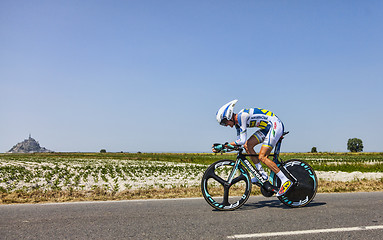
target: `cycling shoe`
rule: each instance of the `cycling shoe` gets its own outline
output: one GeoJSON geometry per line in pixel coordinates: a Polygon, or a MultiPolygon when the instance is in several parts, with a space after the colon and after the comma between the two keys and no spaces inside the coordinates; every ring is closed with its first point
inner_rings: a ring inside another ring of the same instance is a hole
{"type": "Polygon", "coordinates": [[[289,180],[285,182],[281,185],[281,186],[279,190],[276,195],[278,197],[283,195],[286,194],[293,184],[294,183],[290,180],[289,180]]]}

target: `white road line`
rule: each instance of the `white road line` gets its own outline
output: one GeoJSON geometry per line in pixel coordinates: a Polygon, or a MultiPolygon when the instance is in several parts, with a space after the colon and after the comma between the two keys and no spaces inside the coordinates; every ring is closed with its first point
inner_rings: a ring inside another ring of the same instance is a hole
{"type": "Polygon", "coordinates": [[[230,236],[226,237],[228,238],[234,239],[245,238],[253,238],[270,237],[277,236],[298,235],[306,234],[321,233],[342,232],[352,231],[356,231],[371,230],[383,229],[383,225],[378,225],[374,226],[362,226],[358,227],[342,228],[322,229],[305,230],[297,231],[276,232],[263,233],[247,234],[242,234],[230,236]]]}

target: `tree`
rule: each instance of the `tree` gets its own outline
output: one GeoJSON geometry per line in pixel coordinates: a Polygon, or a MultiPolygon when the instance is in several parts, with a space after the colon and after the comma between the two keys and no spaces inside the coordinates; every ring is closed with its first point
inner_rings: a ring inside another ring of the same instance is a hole
{"type": "Polygon", "coordinates": [[[363,143],[361,139],[355,138],[351,138],[353,139],[348,139],[347,148],[349,150],[352,152],[362,152],[363,150],[363,143]]]}
{"type": "Polygon", "coordinates": [[[106,153],[106,149],[102,149],[101,148],[100,153],[106,153]]]}
{"type": "Polygon", "coordinates": [[[312,153],[317,153],[317,148],[316,147],[312,147],[311,152],[312,153]]]}

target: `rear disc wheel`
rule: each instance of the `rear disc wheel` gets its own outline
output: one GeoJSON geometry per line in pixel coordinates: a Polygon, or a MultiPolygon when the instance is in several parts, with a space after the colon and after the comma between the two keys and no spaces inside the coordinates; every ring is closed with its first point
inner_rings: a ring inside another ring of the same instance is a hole
{"type": "MultiPolygon", "coordinates": [[[[296,208],[305,206],[311,202],[314,198],[316,194],[318,185],[318,181],[315,172],[309,164],[304,161],[296,159],[286,161],[282,165],[299,181],[293,185],[289,191],[284,195],[277,198],[282,202],[282,203],[290,207],[296,208]]],[[[273,182],[277,184],[276,185],[279,189],[281,182],[275,174],[273,182]]]]}

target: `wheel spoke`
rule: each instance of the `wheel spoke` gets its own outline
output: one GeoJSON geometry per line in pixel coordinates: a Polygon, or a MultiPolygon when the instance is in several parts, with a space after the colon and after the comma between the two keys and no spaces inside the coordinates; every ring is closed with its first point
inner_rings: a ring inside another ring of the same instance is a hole
{"type": "Polygon", "coordinates": [[[223,203],[221,203],[225,206],[226,206],[230,205],[229,200],[229,190],[230,186],[224,186],[224,190],[223,203]]]}
{"type": "Polygon", "coordinates": [[[213,173],[208,176],[211,178],[212,178],[218,182],[222,185],[225,186],[226,182],[225,180],[224,180],[220,177],[214,173],[213,173]]]}
{"type": "Polygon", "coordinates": [[[231,185],[233,185],[239,182],[240,181],[246,181],[246,177],[242,174],[241,175],[233,179],[231,185]]]}

